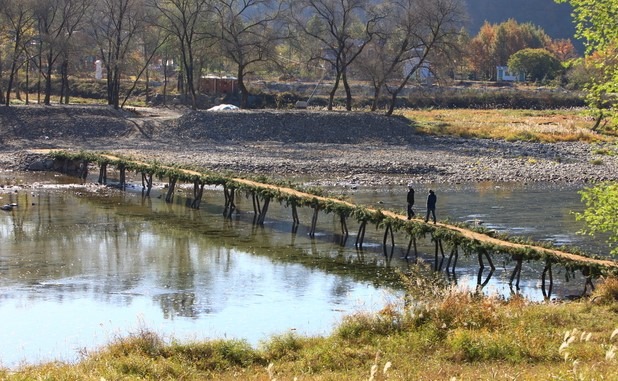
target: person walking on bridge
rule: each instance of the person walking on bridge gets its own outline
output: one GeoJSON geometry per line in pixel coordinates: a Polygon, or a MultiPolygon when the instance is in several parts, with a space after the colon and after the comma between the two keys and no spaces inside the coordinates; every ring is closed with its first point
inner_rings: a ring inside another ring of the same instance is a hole
{"type": "Polygon", "coordinates": [[[432,214],[433,222],[435,225],[436,223],[436,218],[435,209],[437,200],[437,196],[435,194],[433,190],[429,190],[429,193],[427,199],[427,209],[425,221],[427,223],[429,219],[430,213],[432,214]]]}
{"type": "Polygon", "coordinates": [[[414,218],[415,214],[413,210],[413,206],[415,202],[414,193],[415,193],[413,188],[411,184],[407,186],[409,189],[407,195],[407,219],[410,220],[413,216],[414,218]]]}

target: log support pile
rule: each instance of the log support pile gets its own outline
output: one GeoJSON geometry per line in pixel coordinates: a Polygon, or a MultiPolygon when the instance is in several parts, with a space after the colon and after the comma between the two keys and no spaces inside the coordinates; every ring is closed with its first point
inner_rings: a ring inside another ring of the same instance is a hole
{"type": "Polygon", "coordinates": [[[523,256],[519,255],[514,255],[513,258],[516,262],[516,264],[514,268],[510,278],[509,285],[512,291],[513,289],[513,281],[516,280],[515,284],[515,288],[516,290],[520,290],[520,280],[521,272],[523,264],[523,256]]]}
{"type": "Polygon", "coordinates": [[[455,269],[459,254],[458,251],[458,245],[454,244],[452,248],[446,265],[446,270],[448,274],[450,268],[450,273],[455,274],[455,269]],[[450,267],[451,261],[453,262],[452,267],[453,268],[450,267]]]}
{"type": "Polygon", "coordinates": [[[296,233],[298,229],[298,227],[300,223],[297,210],[297,205],[296,201],[291,201],[292,215],[293,222],[292,225],[292,233],[296,233]]]}
{"type": "Polygon", "coordinates": [[[480,289],[487,285],[493,274],[495,270],[495,267],[491,258],[488,251],[484,248],[479,248],[477,254],[478,254],[479,270],[477,277],[477,287],[480,289]],[[490,271],[484,281],[482,280],[482,276],[485,267],[483,259],[484,256],[487,260],[490,267],[490,271]]]}
{"type": "Polygon", "coordinates": [[[385,230],[385,232],[383,238],[383,246],[384,256],[390,261],[392,258],[394,253],[395,245],[393,229],[391,224],[387,224],[385,230]],[[391,244],[390,254],[387,248],[388,246],[388,241],[387,243],[389,236],[390,238],[390,246],[391,244]]]}
{"type": "Polygon", "coordinates": [[[107,163],[103,163],[100,165],[99,174],[98,183],[103,185],[107,184],[107,163]]]}
{"type": "Polygon", "coordinates": [[[236,209],[235,200],[235,195],[236,189],[232,186],[228,187],[227,185],[224,185],[224,190],[225,204],[224,208],[223,215],[229,218],[231,217],[233,213],[236,209]]]}
{"type": "Polygon", "coordinates": [[[169,203],[173,202],[176,184],[178,180],[178,176],[170,176],[169,178],[168,187],[165,199],[166,202],[169,203]]]}
{"type": "Polygon", "coordinates": [[[309,234],[310,237],[315,237],[315,233],[317,225],[318,216],[319,210],[319,206],[317,205],[312,205],[313,210],[313,214],[309,234]]]}
{"type": "Polygon", "coordinates": [[[356,248],[361,249],[362,249],[364,239],[366,230],[366,226],[368,221],[365,219],[360,222],[359,231],[356,239],[355,246],[356,248]]]}
{"type": "Polygon", "coordinates": [[[199,209],[201,204],[201,202],[203,195],[204,188],[206,184],[202,181],[196,180],[194,182],[193,193],[193,197],[190,204],[190,208],[195,209],[199,209]]]}
{"type": "Polygon", "coordinates": [[[269,196],[265,196],[263,202],[260,212],[257,219],[257,224],[259,225],[263,225],[265,220],[266,214],[268,210],[270,202],[270,198],[269,196]]]}
{"type": "Polygon", "coordinates": [[[541,286],[542,292],[545,299],[550,300],[553,288],[553,280],[552,263],[550,259],[548,258],[545,263],[545,266],[542,273],[541,286]],[[546,278],[548,278],[548,284],[546,284],[546,278]]]}
{"type": "Polygon", "coordinates": [[[340,221],[341,225],[341,236],[340,245],[344,247],[346,243],[349,235],[349,233],[347,225],[347,217],[346,213],[342,212],[339,212],[340,221]]]}
{"type": "Polygon", "coordinates": [[[404,259],[408,259],[410,254],[410,250],[412,249],[413,246],[415,261],[418,259],[417,241],[416,236],[412,235],[411,235],[411,237],[407,247],[406,256],[405,254],[404,259]]]}
{"type": "Polygon", "coordinates": [[[152,187],[153,183],[152,178],[153,180],[153,173],[151,172],[147,172],[143,171],[141,172],[142,184],[142,192],[145,197],[149,197],[152,187]]]}
{"type": "Polygon", "coordinates": [[[118,166],[119,174],[119,188],[123,190],[127,189],[126,188],[126,166],[124,163],[120,163],[118,166]]]}
{"type": "Polygon", "coordinates": [[[434,270],[436,271],[440,271],[442,267],[443,263],[445,257],[441,239],[439,238],[431,237],[434,242],[434,270]],[[441,258],[439,262],[439,254],[441,254],[441,258]]]}

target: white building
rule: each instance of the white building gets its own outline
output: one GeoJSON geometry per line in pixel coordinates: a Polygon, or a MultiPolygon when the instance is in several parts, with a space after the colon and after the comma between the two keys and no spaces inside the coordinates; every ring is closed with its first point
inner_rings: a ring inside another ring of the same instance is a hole
{"type": "Polygon", "coordinates": [[[496,66],[496,80],[499,82],[503,81],[508,82],[525,82],[526,78],[525,77],[525,73],[516,72],[510,71],[507,66],[496,66]]]}

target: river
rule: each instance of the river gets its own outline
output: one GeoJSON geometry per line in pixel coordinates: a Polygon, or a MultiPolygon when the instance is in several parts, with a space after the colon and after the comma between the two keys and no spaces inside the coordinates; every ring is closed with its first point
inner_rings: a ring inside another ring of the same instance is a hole
{"type": "MultiPolygon", "coordinates": [[[[90,185],[85,189],[72,178],[51,174],[28,174],[27,187],[6,187],[0,191],[0,204],[18,203],[11,212],[0,212],[0,346],[0,365],[8,367],[54,360],[72,361],[116,338],[148,328],[166,339],[195,340],[216,338],[243,339],[256,346],[273,335],[292,332],[304,335],[327,335],[344,316],[357,312],[370,312],[399,301],[395,269],[405,269],[412,263],[401,258],[408,244],[405,236],[397,235],[394,259],[389,262],[382,256],[382,232],[369,226],[363,252],[353,248],[358,224],[349,221],[351,238],[341,247],[337,217],[320,213],[315,239],[308,236],[312,210],[299,208],[300,228],[292,234],[291,210],[275,203],[270,207],[264,226],[254,226],[251,199],[237,197],[238,212],[231,218],[224,218],[222,188],[208,188],[199,211],[187,208],[181,191],[170,204],[164,202],[163,189],[155,189],[151,198],[142,198],[139,186],[124,193],[90,185]]],[[[438,219],[481,222],[486,227],[531,238],[578,246],[595,253],[607,252],[604,243],[575,233],[582,228],[571,213],[583,209],[575,186],[489,184],[436,186],[438,219]]],[[[345,188],[329,189],[348,197],[351,201],[385,209],[404,210],[406,188],[345,188]]],[[[493,260],[498,268],[483,290],[507,296],[511,293],[507,283],[513,263],[500,255],[493,260]]],[[[521,292],[532,300],[543,300],[539,287],[542,264],[526,263],[522,275],[521,292]]],[[[474,289],[478,279],[476,258],[461,258],[456,271],[457,283],[474,289]]],[[[566,284],[556,268],[556,298],[583,291],[582,277],[566,284]]],[[[434,251],[429,242],[420,242],[420,260],[432,264],[434,251]]],[[[0,184],[18,184],[25,179],[0,173],[0,184]]],[[[418,186],[416,204],[422,206],[428,186],[418,186]]]]}

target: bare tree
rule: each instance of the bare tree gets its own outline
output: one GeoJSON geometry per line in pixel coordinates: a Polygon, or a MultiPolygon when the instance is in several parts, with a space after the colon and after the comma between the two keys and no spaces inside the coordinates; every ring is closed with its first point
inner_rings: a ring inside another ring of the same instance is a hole
{"type": "Polygon", "coordinates": [[[245,79],[249,69],[254,64],[267,61],[274,58],[275,45],[282,36],[275,31],[276,22],[280,21],[281,9],[281,2],[269,0],[214,0],[213,5],[213,12],[216,18],[217,24],[216,34],[211,37],[218,41],[222,54],[236,65],[238,85],[241,95],[241,100],[240,104],[242,108],[247,107],[249,93],[245,79]]]}
{"type": "Polygon", "coordinates": [[[395,0],[384,4],[382,12],[388,16],[381,20],[378,25],[376,36],[364,53],[358,65],[363,73],[368,76],[372,84],[374,92],[371,110],[376,111],[382,92],[386,89],[390,91],[392,96],[388,113],[392,113],[396,96],[404,87],[398,88],[409,83],[410,78],[422,71],[427,72],[429,68],[428,57],[447,52],[449,47],[455,42],[454,38],[457,34],[457,28],[462,26],[464,19],[463,6],[460,0],[395,0]],[[389,89],[388,83],[397,85],[389,89]]]}
{"type": "Polygon", "coordinates": [[[170,36],[166,30],[158,27],[156,21],[156,15],[152,12],[155,10],[151,8],[145,12],[145,21],[144,26],[139,33],[140,37],[141,52],[140,59],[133,65],[137,70],[134,81],[128,90],[121,105],[122,108],[128,100],[130,96],[143,76],[145,76],[146,88],[146,103],[149,99],[149,67],[156,54],[158,54],[161,48],[167,41],[170,36]]]}
{"type": "Polygon", "coordinates": [[[196,45],[199,41],[205,38],[205,30],[209,13],[208,9],[210,0],[148,0],[148,4],[158,10],[162,16],[162,21],[159,25],[176,38],[179,44],[179,48],[186,81],[187,89],[191,98],[192,109],[197,109],[197,95],[195,75],[196,45]]]}
{"type": "MultiPolygon", "coordinates": [[[[374,98],[380,94],[380,90],[383,85],[390,95],[390,102],[387,115],[392,115],[399,94],[420,70],[429,66],[429,57],[439,54],[443,55],[456,47],[459,34],[465,18],[465,6],[462,0],[394,0],[388,5],[394,8],[388,13],[394,17],[386,24],[393,26],[388,29],[388,48],[383,51],[384,56],[380,58],[386,63],[374,82],[375,93],[374,98]]],[[[378,101],[374,99],[374,105],[378,101]]]]}
{"type": "Polygon", "coordinates": [[[5,106],[10,106],[10,95],[18,70],[27,58],[26,49],[27,45],[31,40],[35,19],[32,10],[33,8],[31,0],[18,1],[10,0],[0,0],[0,11],[7,25],[8,32],[12,40],[11,55],[11,64],[5,99],[5,106]]]}
{"type": "Polygon", "coordinates": [[[118,109],[119,105],[121,77],[125,66],[128,54],[134,46],[133,41],[142,25],[143,3],[139,0],[99,0],[91,18],[93,33],[100,55],[106,70],[107,80],[107,96],[108,104],[118,109]]]}
{"type": "Polygon", "coordinates": [[[352,110],[352,96],[348,78],[348,71],[351,65],[360,55],[364,49],[374,37],[376,24],[384,16],[377,12],[377,7],[372,6],[370,0],[300,0],[292,1],[291,16],[302,33],[320,42],[321,49],[316,56],[327,64],[326,70],[334,70],[335,78],[334,84],[329,95],[328,109],[332,111],[335,95],[341,80],[346,93],[346,110],[352,110]]]}
{"type": "MultiPolygon", "coordinates": [[[[52,73],[58,59],[61,58],[62,87],[60,100],[61,104],[66,93],[68,103],[68,74],[70,47],[70,40],[76,30],[82,26],[82,20],[91,10],[92,0],[36,0],[34,4],[34,14],[36,18],[39,34],[38,39],[40,51],[44,55],[39,62],[44,61],[45,71],[43,75],[45,80],[44,103],[49,105],[52,91],[52,73]]],[[[39,68],[40,73],[42,68],[39,68]]]]}

